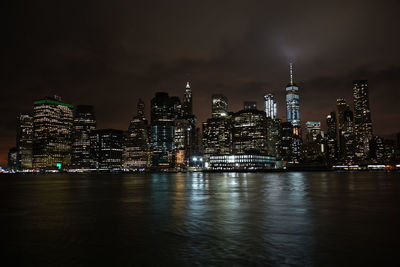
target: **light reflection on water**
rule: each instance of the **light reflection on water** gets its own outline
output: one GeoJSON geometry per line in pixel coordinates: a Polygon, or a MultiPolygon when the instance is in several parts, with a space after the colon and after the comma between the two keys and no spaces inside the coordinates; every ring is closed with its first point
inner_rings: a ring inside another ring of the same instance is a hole
{"type": "Polygon", "coordinates": [[[0,180],[0,212],[2,241],[7,245],[3,251],[4,258],[12,260],[21,265],[112,265],[130,266],[145,262],[149,265],[329,265],[380,263],[396,259],[392,249],[397,245],[400,221],[400,173],[294,173],[190,173],[127,175],[85,175],[3,176],[0,180]]]}

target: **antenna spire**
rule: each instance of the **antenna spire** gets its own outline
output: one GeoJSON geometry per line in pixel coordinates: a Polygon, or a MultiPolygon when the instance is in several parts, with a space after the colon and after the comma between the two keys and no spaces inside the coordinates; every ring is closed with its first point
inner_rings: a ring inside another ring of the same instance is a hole
{"type": "Polygon", "coordinates": [[[293,63],[290,63],[290,85],[294,86],[293,85],[294,83],[293,82],[293,63]]]}
{"type": "Polygon", "coordinates": [[[189,89],[190,87],[189,80],[186,85],[186,88],[189,89]]]}

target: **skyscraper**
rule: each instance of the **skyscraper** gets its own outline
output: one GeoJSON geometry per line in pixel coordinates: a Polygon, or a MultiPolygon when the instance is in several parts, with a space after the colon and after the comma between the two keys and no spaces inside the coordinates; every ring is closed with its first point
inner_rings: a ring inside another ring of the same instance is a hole
{"type": "Polygon", "coordinates": [[[277,104],[274,99],[274,95],[272,94],[268,94],[264,95],[264,109],[267,118],[276,119],[277,115],[277,104]]]}
{"type": "Polygon", "coordinates": [[[32,144],[33,162],[33,168],[38,169],[58,169],[69,165],[71,161],[72,130],[73,126],[73,110],[74,106],[66,103],[62,102],[60,97],[55,96],[54,98],[49,97],[35,101],[33,111],[33,140],[32,144]]]}
{"type": "Polygon", "coordinates": [[[306,124],[306,138],[307,142],[315,142],[317,138],[318,135],[321,134],[321,122],[319,121],[307,121],[306,124]]]}
{"type": "Polygon", "coordinates": [[[155,96],[151,101],[151,138],[150,142],[153,155],[152,158],[152,166],[157,167],[172,167],[175,163],[174,131],[174,121],[176,116],[174,111],[175,101],[167,95],[169,93],[157,92],[155,96]]]}
{"type": "Polygon", "coordinates": [[[90,133],[96,129],[96,121],[93,106],[85,105],[78,105],[75,111],[73,126],[73,134],[72,153],[71,164],[73,168],[80,168],[87,169],[91,168],[92,164],[90,154],[90,133]]]}
{"type": "Polygon", "coordinates": [[[280,153],[282,160],[291,163],[293,163],[293,125],[289,122],[282,122],[281,127],[281,153],[280,153]]]}
{"type": "Polygon", "coordinates": [[[123,161],[123,167],[127,169],[132,169],[145,168],[150,167],[151,163],[151,158],[150,145],[148,136],[147,131],[147,120],[145,117],[144,111],[145,105],[143,101],[139,98],[137,105],[137,115],[133,117],[130,123],[126,136],[124,140],[123,161]]]}
{"type": "Polygon", "coordinates": [[[294,83],[293,78],[293,66],[290,62],[290,83],[286,87],[286,99],[287,117],[287,121],[291,123],[293,127],[293,141],[292,150],[293,148],[292,157],[292,163],[299,163],[300,159],[300,152],[301,154],[300,148],[302,144],[302,139],[300,115],[299,89],[299,87],[294,83]]]}
{"type": "Polygon", "coordinates": [[[248,110],[242,110],[233,114],[231,121],[232,121],[232,154],[248,154],[267,155],[267,123],[264,111],[253,109],[248,110]]]}
{"type": "Polygon", "coordinates": [[[185,91],[184,95],[183,108],[183,114],[184,116],[188,116],[193,114],[192,99],[192,91],[189,82],[187,82],[185,91]]]}
{"type": "Polygon", "coordinates": [[[228,100],[224,95],[220,94],[216,94],[212,95],[212,117],[224,117],[228,115],[228,100]]]}
{"type": "Polygon", "coordinates": [[[91,158],[93,159],[92,164],[92,168],[100,170],[120,170],[122,166],[123,139],[123,132],[119,130],[113,129],[103,129],[92,131],[90,135],[90,150],[91,158]]]}
{"type": "Polygon", "coordinates": [[[17,158],[18,163],[17,164],[17,169],[21,170],[25,170],[32,169],[32,145],[33,127],[33,123],[31,115],[22,114],[18,116],[17,135],[17,149],[18,153],[17,158]]]}
{"type": "Polygon", "coordinates": [[[290,65],[290,82],[286,87],[286,97],[287,117],[287,121],[292,123],[293,127],[302,125],[301,124],[300,119],[300,113],[299,92],[299,88],[295,83],[294,85],[293,76],[293,67],[291,62],[290,65]]]}
{"type": "Polygon", "coordinates": [[[282,137],[281,135],[282,133],[281,120],[276,118],[275,119],[269,118],[267,118],[267,147],[268,155],[275,157],[279,160],[281,159],[281,141],[282,137]]]}
{"type": "Polygon", "coordinates": [[[337,125],[336,114],[333,110],[326,118],[327,132],[326,136],[327,150],[326,152],[328,161],[330,163],[336,162],[337,160],[338,155],[337,142],[337,125]]]}
{"type": "Polygon", "coordinates": [[[355,141],[356,155],[358,159],[364,159],[368,158],[369,154],[369,143],[372,138],[372,125],[370,109],[369,105],[368,84],[367,80],[357,80],[353,82],[354,113],[354,121],[355,141]]]}

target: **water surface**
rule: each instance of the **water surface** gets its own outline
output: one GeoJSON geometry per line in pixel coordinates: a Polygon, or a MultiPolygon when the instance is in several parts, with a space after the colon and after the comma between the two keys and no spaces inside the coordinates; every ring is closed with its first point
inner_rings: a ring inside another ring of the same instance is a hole
{"type": "Polygon", "coordinates": [[[400,231],[400,173],[376,173],[362,172],[348,173],[320,172],[292,173],[197,173],[102,175],[55,174],[41,175],[0,175],[0,230],[2,263],[29,266],[111,266],[220,265],[228,266],[253,265],[312,265],[316,266],[363,265],[399,265],[400,231]]]}

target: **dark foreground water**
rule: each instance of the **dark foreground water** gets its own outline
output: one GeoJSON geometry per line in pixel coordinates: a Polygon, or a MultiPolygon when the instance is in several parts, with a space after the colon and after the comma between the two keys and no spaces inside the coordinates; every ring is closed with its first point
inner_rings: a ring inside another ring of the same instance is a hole
{"type": "Polygon", "coordinates": [[[313,265],[317,266],[366,265],[395,265],[400,263],[400,173],[351,173],[316,172],[312,173],[209,173],[126,175],[73,175],[69,174],[43,175],[0,175],[0,218],[1,266],[130,266],[145,265],[149,266],[206,265],[313,265]]]}

